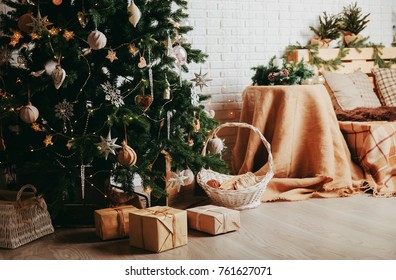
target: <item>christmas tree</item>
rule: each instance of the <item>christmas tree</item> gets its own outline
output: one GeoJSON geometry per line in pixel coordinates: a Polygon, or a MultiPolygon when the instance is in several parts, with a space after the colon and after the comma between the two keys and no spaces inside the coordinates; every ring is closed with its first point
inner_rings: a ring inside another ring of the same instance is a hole
{"type": "Polygon", "coordinates": [[[130,192],[134,189],[133,177],[136,173],[142,178],[144,187],[150,188],[158,197],[166,193],[158,184],[158,178],[162,179],[164,170],[156,167],[155,160],[164,155],[171,158],[172,168],[176,173],[190,170],[195,174],[203,167],[224,171],[226,166],[217,154],[202,156],[201,151],[210,131],[218,124],[200,102],[209,97],[198,93],[209,80],[202,72],[185,79],[189,62],[201,63],[205,61],[206,55],[193,47],[183,36],[193,27],[181,24],[188,17],[186,0],[51,0],[4,0],[10,11],[1,16],[0,46],[1,134],[1,162],[4,167],[13,167],[20,178],[36,178],[39,182],[39,191],[44,193],[53,205],[71,197],[71,193],[80,192],[83,199],[86,187],[98,188],[98,192],[106,192],[93,184],[96,176],[112,177],[125,191],[130,192]]]}

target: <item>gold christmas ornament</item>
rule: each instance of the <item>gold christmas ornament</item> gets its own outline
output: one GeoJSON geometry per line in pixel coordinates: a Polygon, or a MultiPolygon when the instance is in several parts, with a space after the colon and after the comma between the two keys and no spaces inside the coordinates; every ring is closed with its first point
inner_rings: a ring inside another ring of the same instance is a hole
{"type": "Polygon", "coordinates": [[[150,107],[153,101],[153,99],[151,95],[137,95],[135,98],[135,104],[144,112],[150,107]]]}
{"type": "Polygon", "coordinates": [[[139,68],[143,68],[147,66],[147,63],[144,57],[140,57],[140,59],[138,65],[139,68]]]}
{"type": "Polygon", "coordinates": [[[32,13],[26,13],[19,18],[18,23],[18,28],[22,31],[26,33],[31,33],[33,29],[34,28],[28,25],[33,22],[32,17],[32,13]]]}
{"type": "Polygon", "coordinates": [[[52,139],[53,135],[46,135],[45,140],[44,138],[43,142],[46,148],[47,147],[51,145],[53,145],[52,139]]]}
{"type": "Polygon", "coordinates": [[[73,31],[71,31],[65,30],[63,36],[67,41],[68,41],[74,38],[75,35],[73,31]]]}
{"type": "Polygon", "coordinates": [[[139,51],[139,49],[133,44],[129,44],[128,48],[129,52],[132,56],[136,56],[139,51]]]}
{"type": "Polygon", "coordinates": [[[9,44],[13,46],[14,47],[18,44],[20,39],[25,37],[18,31],[14,31],[13,35],[11,36],[11,40],[9,44]]]}
{"type": "Polygon", "coordinates": [[[199,119],[195,119],[194,122],[194,126],[193,124],[194,128],[194,132],[199,132],[200,128],[200,123],[199,119]]]}
{"type": "Polygon", "coordinates": [[[101,32],[97,30],[93,30],[89,35],[87,39],[87,41],[91,49],[96,50],[98,50],[103,48],[106,46],[107,40],[106,36],[101,32]]]}
{"type": "Polygon", "coordinates": [[[223,151],[224,147],[224,145],[223,140],[217,137],[217,135],[216,135],[212,137],[214,138],[209,139],[208,143],[207,144],[207,148],[206,146],[207,152],[208,152],[212,154],[219,154],[223,151]]]}
{"type": "Polygon", "coordinates": [[[40,38],[40,36],[36,33],[30,33],[29,35],[31,38],[31,40],[35,40],[40,38]]]}
{"type": "Polygon", "coordinates": [[[118,151],[117,160],[122,166],[126,166],[126,167],[135,165],[137,160],[137,156],[135,151],[129,146],[128,146],[126,140],[122,141],[122,149],[118,151]]]}
{"type": "Polygon", "coordinates": [[[22,121],[29,124],[33,123],[37,120],[39,116],[39,112],[37,108],[34,106],[33,106],[31,102],[28,102],[28,104],[20,109],[19,115],[22,121]]]}
{"type": "Polygon", "coordinates": [[[53,80],[55,88],[58,89],[60,88],[64,81],[66,76],[66,71],[62,68],[60,64],[58,64],[55,69],[52,73],[51,76],[53,80]]]}
{"type": "Polygon", "coordinates": [[[32,122],[31,128],[36,132],[43,131],[43,130],[39,124],[35,122],[33,124],[32,122]]]}
{"type": "Polygon", "coordinates": [[[89,22],[89,18],[87,13],[84,12],[86,11],[80,11],[77,13],[77,17],[80,24],[84,29],[89,22]]]}
{"type": "Polygon", "coordinates": [[[27,26],[32,27],[32,32],[35,32],[48,31],[48,28],[46,28],[54,23],[49,22],[46,15],[43,19],[41,16],[40,10],[39,9],[36,17],[31,16],[32,22],[28,24],[26,24],[27,26]]]}
{"type": "Polygon", "coordinates": [[[141,17],[141,12],[134,2],[133,0],[132,0],[130,6],[129,4],[127,11],[128,9],[129,17],[129,21],[136,29],[137,24],[139,21],[141,17]]]}
{"type": "Polygon", "coordinates": [[[116,52],[112,50],[108,50],[108,53],[106,57],[111,63],[115,61],[113,60],[118,60],[118,57],[116,56],[116,52]]]}
{"type": "Polygon", "coordinates": [[[59,28],[52,27],[48,32],[49,32],[49,34],[53,36],[58,35],[60,30],[59,29],[59,28]]]}

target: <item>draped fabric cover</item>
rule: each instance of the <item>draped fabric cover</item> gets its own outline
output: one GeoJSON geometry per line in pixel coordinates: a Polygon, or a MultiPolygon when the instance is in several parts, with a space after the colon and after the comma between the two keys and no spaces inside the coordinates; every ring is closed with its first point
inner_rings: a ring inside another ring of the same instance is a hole
{"type": "MultiPolygon", "coordinates": [[[[274,159],[274,175],[262,197],[262,201],[289,200],[301,200],[313,197],[339,197],[348,196],[360,192],[364,183],[364,174],[358,165],[353,162],[345,140],[340,130],[329,95],[323,85],[298,85],[294,86],[248,86],[243,93],[243,104],[240,121],[252,124],[259,129],[271,144],[271,148],[274,159]]],[[[239,128],[235,146],[233,150],[233,173],[241,174],[251,171],[258,175],[266,174],[267,167],[267,153],[259,137],[246,129],[239,128]]]]}

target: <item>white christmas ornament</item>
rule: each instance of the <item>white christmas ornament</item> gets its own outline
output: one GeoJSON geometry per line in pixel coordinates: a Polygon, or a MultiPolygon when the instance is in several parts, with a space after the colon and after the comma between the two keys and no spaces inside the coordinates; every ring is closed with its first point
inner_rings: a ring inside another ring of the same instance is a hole
{"type": "Polygon", "coordinates": [[[185,186],[192,184],[194,182],[195,176],[193,172],[189,168],[180,172],[179,176],[182,178],[182,185],[185,186]]]}
{"type": "Polygon", "coordinates": [[[206,148],[209,153],[214,154],[219,154],[223,151],[224,147],[224,143],[222,139],[219,138],[215,135],[213,138],[209,139],[208,143],[206,148]]]}
{"type": "Polygon", "coordinates": [[[26,123],[33,123],[37,120],[39,116],[39,112],[37,108],[34,106],[33,106],[31,102],[28,102],[28,104],[26,106],[22,107],[19,113],[20,118],[26,123]]]}
{"type": "Polygon", "coordinates": [[[187,61],[187,53],[185,49],[182,46],[178,45],[174,47],[173,46],[172,53],[175,58],[175,62],[178,67],[180,67],[186,63],[187,61]]]}
{"type": "Polygon", "coordinates": [[[138,23],[140,19],[142,14],[138,7],[136,5],[133,0],[132,0],[130,5],[129,5],[127,10],[128,10],[130,16],[129,17],[129,21],[136,29],[137,23],[138,23]]]}
{"type": "Polygon", "coordinates": [[[172,172],[170,177],[167,181],[166,184],[166,188],[169,189],[176,188],[179,193],[181,187],[184,186],[191,184],[194,181],[195,177],[193,173],[189,168],[178,173],[172,172]]]}
{"type": "Polygon", "coordinates": [[[47,75],[51,76],[52,73],[55,69],[58,64],[58,62],[54,60],[52,60],[48,61],[45,65],[45,70],[47,74],[47,75]]]}
{"type": "Polygon", "coordinates": [[[191,96],[191,101],[192,105],[197,107],[198,105],[199,107],[200,102],[199,98],[199,94],[198,93],[195,89],[191,88],[191,93],[190,98],[191,96]]]}
{"type": "Polygon", "coordinates": [[[87,41],[91,49],[96,50],[98,50],[103,48],[106,46],[107,40],[106,36],[101,32],[97,30],[93,30],[89,35],[87,39],[87,41]]]}
{"type": "Polygon", "coordinates": [[[101,86],[105,92],[105,98],[106,100],[111,102],[113,105],[117,107],[117,108],[122,106],[125,104],[122,96],[120,90],[115,87],[109,82],[108,81],[104,84],[101,84],[101,86]]]}
{"type": "Polygon", "coordinates": [[[55,69],[52,73],[51,76],[53,80],[55,88],[58,89],[60,88],[64,81],[66,76],[66,73],[64,69],[58,64],[55,69]]]}
{"type": "Polygon", "coordinates": [[[110,153],[114,155],[116,154],[115,151],[115,149],[120,148],[122,147],[114,142],[116,142],[118,138],[111,138],[111,132],[109,129],[109,132],[106,138],[100,136],[101,140],[101,142],[97,144],[98,150],[105,155],[105,159],[107,160],[108,156],[110,153]]]}

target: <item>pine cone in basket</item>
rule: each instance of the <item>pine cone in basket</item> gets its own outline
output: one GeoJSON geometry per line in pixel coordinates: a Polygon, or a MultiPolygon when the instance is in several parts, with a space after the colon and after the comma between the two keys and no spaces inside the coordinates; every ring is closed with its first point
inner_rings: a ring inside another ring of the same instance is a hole
{"type": "Polygon", "coordinates": [[[256,177],[252,172],[249,172],[242,175],[232,177],[221,184],[220,188],[222,189],[229,190],[239,190],[248,187],[252,186],[258,183],[258,181],[256,177]]]}

